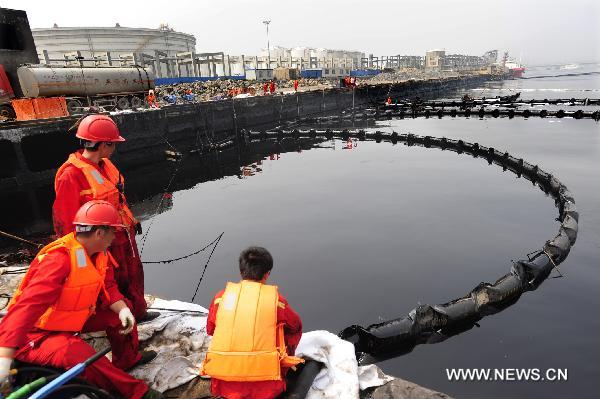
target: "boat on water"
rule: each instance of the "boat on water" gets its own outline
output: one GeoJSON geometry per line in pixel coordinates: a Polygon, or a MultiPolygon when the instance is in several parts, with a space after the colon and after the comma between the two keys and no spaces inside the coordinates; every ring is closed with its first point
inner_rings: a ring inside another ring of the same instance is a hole
{"type": "Polygon", "coordinates": [[[509,71],[511,77],[514,78],[521,78],[525,72],[525,68],[522,64],[518,62],[513,60],[510,60],[505,63],[505,68],[508,69],[508,73],[509,71]]]}
{"type": "Polygon", "coordinates": [[[508,52],[505,52],[502,61],[502,65],[506,72],[507,71],[511,78],[515,79],[516,78],[521,78],[525,72],[525,68],[520,62],[513,59],[509,59],[508,52]]]}

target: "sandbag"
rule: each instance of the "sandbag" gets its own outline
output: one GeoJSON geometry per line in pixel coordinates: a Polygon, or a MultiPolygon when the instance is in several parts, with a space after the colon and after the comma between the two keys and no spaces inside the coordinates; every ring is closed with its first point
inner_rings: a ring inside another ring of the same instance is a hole
{"type": "Polygon", "coordinates": [[[548,277],[553,267],[552,263],[546,254],[542,253],[531,261],[520,260],[515,263],[513,270],[520,275],[524,284],[524,289],[528,291],[532,291],[538,288],[541,283],[548,277]]]}
{"type": "Polygon", "coordinates": [[[561,226],[561,230],[563,230],[569,239],[571,246],[575,243],[578,233],[578,222],[570,215],[566,215],[563,220],[561,226]]]}
{"type": "Polygon", "coordinates": [[[470,295],[469,296],[451,301],[447,303],[433,306],[436,311],[446,316],[448,325],[463,323],[467,320],[477,318],[479,316],[477,302],[474,296],[470,295]]]}
{"type": "Polygon", "coordinates": [[[570,251],[571,246],[569,238],[564,230],[565,229],[560,229],[558,234],[551,240],[546,242],[544,246],[544,251],[550,255],[553,261],[557,264],[561,263],[568,255],[570,251]]]}
{"type": "Polygon", "coordinates": [[[568,201],[564,203],[563,209],[563,213],[566,217],[568,215],[570,216],[576,221],[578,222],[579,216],[575,203],[571,201],[568,201]]]}
{"type": "Polygon", "coordinates": [[[497,280],[494,284],[480,283],[476,288],[471,291],[471,295],[476,299],[478,310],[482,315],[488,315],[496,312],[511,304],[519,298],[523,291],[523,285],[521,280],[517,274],[513,273],[508,273],[497,280]]]}

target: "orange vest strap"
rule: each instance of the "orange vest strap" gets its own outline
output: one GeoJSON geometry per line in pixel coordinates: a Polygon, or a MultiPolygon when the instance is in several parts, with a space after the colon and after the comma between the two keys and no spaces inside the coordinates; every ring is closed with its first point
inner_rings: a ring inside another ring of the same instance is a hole
{"type": "Polygon", "coordinates": [[[295,371],[297,365],[305,362],[305,360],[301,358],[295,356],[291,356],[287,354],[287,349],[285,343],[284,324],[280,323],[277,327],[278,341],[278,349],[280,356],[280,363],[282,367],[291,368],[295,371]]]}

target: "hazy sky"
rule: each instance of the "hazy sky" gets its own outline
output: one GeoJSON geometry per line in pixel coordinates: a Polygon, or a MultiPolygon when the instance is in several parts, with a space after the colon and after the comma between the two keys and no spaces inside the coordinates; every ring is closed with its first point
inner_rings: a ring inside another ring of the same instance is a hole
{"type": "Polygon", "coordinates": [[[178,31],[194,34],[197,40],[197,52],[223,51],[231,55],[259,53],[261,48],[266,48],[266,32],[262,20],[270,18],[270,44],[288,47],[303,46],[356,50],[377,55],[423,55],[427,49],[442,48],[451,53],[479,55],[490,49],[507,50],[515,57],[522,55],[523,62],[528,64],[565,63],[600,61],[600,0],[594,0],[362,0],[303,0],[299,1],[279,0],[247,0],[211,1],[199,0],[125,1],[104,0],[92,2],[57,0],[46,1],[32,0],[0,0],[0,7],[23,9],[27,12],[32,28],[51,27],[55,22],[60,26],[113,26],[118,21],[122,26],[155,28],[161,23],[167,23],[178,31]]]}

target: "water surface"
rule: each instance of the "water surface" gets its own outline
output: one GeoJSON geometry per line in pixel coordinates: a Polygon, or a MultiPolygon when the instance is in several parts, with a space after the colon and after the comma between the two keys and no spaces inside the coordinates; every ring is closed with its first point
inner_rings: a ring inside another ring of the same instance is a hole
{"type": "MultiPolygon", "coordinates": [[[[172,257],[188,252],[211,240],[221,231],[226,232],[213,257],[200,290],[198,302],[206,305],[225,281],[237,279],[237,255],[246,245],[263,245],[272,251],[276,262],[271,281],[277,284],[303,318],[305,330],[326,329],[335,332],[352,323],[365,325],[404,315],[419,303],[437,304],[463,295],[482,281],[492,282],[509,270],[512,259],[523,258],[526,253],[540,248],[558,230],[554,201],[529,182],[473,157],[438,150],[370,142],[325,141],[302,153],[294,150],[294,141],[285,140],[273,148],[274,156],[248,166],[244,177],[231,176],[173,193],[173,209],[155,217],[144,255],[145,259],[172,257]]],[[[380,363],[384,371],[458,397],[563,397],[567,396],[592,397],[600,352],[596,333],[600,324],[595,314],[600,302],[595,294],[600,280],[596,266],[600,247],[600,137],[597,123],[589,120],[444,118],[389,121],[378,123],[377,129],[462,139],[505,150],[556,174],[574,193],[581,216],[578,242],[561,268],[565,278],[547,280],[538,291],[523,295],[515,306],[479,322],[481,326],[439,344],[419,346],[410,354],[380,363]],[[457,368],[567,368],[568,382],[449,382],[444,369],[457,368]]],[[[472,90],[471,94],[504,95],[520,90],[524,98],[598,97],[600,86],[596,75],[509,81],[472,90]]],[[[189,301],[207,256],[202,256],[170,265],[146,267],[148,292],[189,301]]]]}

